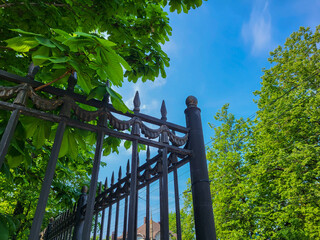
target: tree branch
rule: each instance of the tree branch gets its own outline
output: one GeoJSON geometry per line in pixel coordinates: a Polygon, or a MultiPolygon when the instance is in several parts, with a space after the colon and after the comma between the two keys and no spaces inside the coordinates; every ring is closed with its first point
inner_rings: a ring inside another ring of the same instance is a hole
{"type": "Polygon", "coordinates": [[[51,85],[53,83],[58,81],[63,78],[67,75],[73,71],[71,69],[67,71],[59,77],[48,83],[40,86],[34,89],[36,91],[40,90],[45,87],[51,85]]]}

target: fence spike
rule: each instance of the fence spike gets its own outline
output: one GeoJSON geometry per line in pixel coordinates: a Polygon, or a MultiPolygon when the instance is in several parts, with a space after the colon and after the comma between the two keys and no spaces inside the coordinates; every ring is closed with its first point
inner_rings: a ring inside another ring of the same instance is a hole
{"type": "Polygon", "coordinates": [[[98,194],[100,194],[102,189],[102,182],[100,180],[98,187],[98,194]]]}
{"type": "Polygon", "coordinates": [[[139,93],[137,90],[133,101],[134,107],[133,111],[136,112],[140,112],[140,107],[141,103],[140,100],[139,93]]]}
{"type": "Polygon", "coordinates": [[[128,158],[126,170],[126,174],[127,176],[130,172],[130,162],[128,158]]]}
{"type": "Polygon", "coordinates": [[[120,165],[118,176],[118,180],[120,180],[122,175],[122,170],[120,165]]]}
{"type": "Polygon", "coordinates": [[[167,119],[167,111],[164,99],[162,102],[162,103],[160,111],[161,111],[161,120],[166,121],[167,119]]]}
{"type": "MultiPolygon", "coordinates": [[[[110,96],[108,92],[106,92],[103,99],[103,102],[108,103],[109,103],[110,96]]],[[[106,85],[109,89],[110,88],[110,84],[109,80],[107,80],[106,85]]]]}
{"type": "Polygon", "coordinates": [[[29,65],[27,77],[31,79],[34,79],[35,77],[35,76],[40,69],[40,68],[39,66],[35,66],[32,61],[30,65],[29,65]]]}
{"type": "Polygon", "coordinates": [[[148,161],[149,159],[150,161],[150,148],[148,144],[147,149],[146,155],[148,156],[146,156],[148,161]]]}
{"type": "Polygon", "coordinates": [[[104,189],[105,191],[108,187],[108,181],[106,176],[104,187],[104,189]]]}
{"type": "Polygon", "coordinates": [[[114,171],[113,171],[111,179],[111,185],[115,184],[114,183],[114,171]]]}

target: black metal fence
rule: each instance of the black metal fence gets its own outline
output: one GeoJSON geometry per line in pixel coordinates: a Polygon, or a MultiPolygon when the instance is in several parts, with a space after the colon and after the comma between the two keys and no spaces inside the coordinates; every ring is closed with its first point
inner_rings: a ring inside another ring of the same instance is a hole
{"type": "MultiPolygon", "coordinates": [[[[61,144],[64,131],[67,126],[91,131],[97,133],[97,139],[90,186],[88,197],[84,188],[76,207],[71,211],[65,212],[49,224],[44,234],[44,239],[90,239],[90,237],[102,239],[118,239],[119,209],[120,201],[124,201],[124,207],[122,239],[132,240],[137,238],[137,224],[138,192],[141,188],[146,188],[146,222],[150,221],[150,184],[155,181],[159,182],[160,227],[161,239],[169,239],[168,174],[173,171],[177,230],[177,239],[181,239],[181,232],[178,181],[177,169],[190,161],[190,168],[196,236],[200,240],[215,239],[215,232],[205,151],[200,114],[200,110],[197,106],[197,101],[195,97],[189,96],[186,101],[187,107],[185,111],[187,127],[180,126],[167,121],[167,113],[164,101],[161,107],[161,119],[156,118],[140,113],[140,101],[138,91],[135,96],[133,113],[122,113],[114,109],[112,105],[108,103],[108,95],[101,101],[93,99],[86,101],[87,97],[73,92],[77,79],[72,75],[68,81],[68,87],[65,91],[48,85],[41,90],[55,97],[51,99],[42,98],[33,90],[42,84],[33,80],[37,69],[31,64],[28,77],[21,77],[0,70],[0,79],[17,83],[18,85],[11,87],[0,87],[0,99],[5,100],[15,98],[14,102],[6,101],[0,101],[0,109],[12,111],[11,116],[2,137],[0,144],[0,168],[3,163],[20,115],[25,114],[45,120],[59,123],[47,168],[30,233],[29,240],[39,239],[39,235],[61,144]],[[132,141],[132,154],[123,177],[120,168],[117,182],[112,178],[110,186],[105,183],[102,190],[101,183],[96,192],[103,141],[105,135],[132,141]],[[138,143],[148,146],[144,164],[140,165],[138,160],[142,157],[138,150],[138,143]],[[81,108],[78,102],[96,108],[96,111],[87,111],[81,108]],[[154,157],[150,157],[150,147],[158,148],[158,152],[154,157]],[[27,107],[25,103],[28,97],[34,104],[33,108],[27,107]],[[129,117],[129,120],[119,120],[114,113],[129,117]],[[115,229],[111,231],[110,226],[112,217],[114,217],[115,229]],[[147,126],[148,123],[159,127],[154,129],[147,126]],[[103,235],[105,223],[107,220],[106,235],[103,235]],[[54,114],[52,110],[60,110],[60,115],[54,114]],[[115,216],[112,216],[112,208],[116,209],[115,216]],[[93,124],[91,120],[97,120],[97,124],[93,124]],[[182,136],[177,136],[176,132],[182,136]]],[[[150,239],[150,230],[147,223],[145,239],[150,239]]]]}

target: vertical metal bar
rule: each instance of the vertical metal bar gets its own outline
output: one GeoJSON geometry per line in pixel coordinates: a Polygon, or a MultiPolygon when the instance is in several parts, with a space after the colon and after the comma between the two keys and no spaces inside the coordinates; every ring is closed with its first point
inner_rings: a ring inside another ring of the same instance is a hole
{"type": "MultiPolygon", "coordinates": [[[[95,201],[97,185],[98,176],[99,172],[101,158],[101,154],[103,145],[104,133],[103,131],[98,131],[97,135],[97,139],[95,153],[93,166],[89,193],[88,199],[88,203],[86,209],[84,225],[83,240],[87,240],[90,239],[90,235],[92,223],[93,214],[95,201]]],[[[104,126],[105,124],[106,119],[104,115],[99,119],[99,126],[104,126]]]]}
{"type": "Polygon", "coordinates": [[[119,214],[119,201],[117,201],[116,210],[116,214],[115,225],[114,236],[114,240],[117,240],[118,230],[119,214]]]}
{"type": "Polygon", "coordinates": [[[52,227],[54,220],[53,218],[50,218],[49,222],[45,235],[44,239],[47,240],[49,240],[49,236],[52,229],[52,227]]]}
{"type": "Polygon", "coordinates": [[[12,138],[19,119],[20,114],[20,110],[16,110],[13,110],[9,119],[8,123],[1,139],[0,146],[0,167],[1,169],[3,162],[4,164],[5,156],[6,155],[12,138]]]}
{"type": "Polygon", "coordinates": [[[138,152],[137,150],[138,142],[139,141],[135,140],[132,143],[132,153],[131,172],[130,193],[129,213],[128,234],[128,240],[135,240],[136,238],[135,231],[136,233],[136,227],[135,229],[136,223],[136,216],[137,208],[136,210],[137,192],[137,164],[138,152]]]}
{"type": "Polygon", "coordinates": [[[193,151],[193,153],[190,159],[190,169],[192,193],[195,225],[196,235],[196,239],[201,240],[216,240],[216,236],[211,197],[210,190],[210,186],[208,174],[206,155],[202,127],[200,111],[201,111],[197,106],[198,101],[195,97],[189,96],[186,100],[187,109],[185,110],[186,120],[186,124],[189,129],[189,135],[188,148],[193,151]]]}
{"type": "Polygon", "coordinates": [[[101,224],[100,233],[99,240],[102,240],[103,238],[103,233],[104,225],[105,213],[105,209],[103,209],[101,219],[101,224]]]}
{"type": "Polygon", "coordinates": [[[65,120],[62,120],[59,124],[57,130],[55,138],[50,157],[47,167],[40,195],[35,213],[29,237],[29,240],[33,240],[38,239],[38,237],[41,227],[42,223],[49,194],[50,189],[54,174],[59,153],[63,137],[64,129],[65,131],[66,124],[65,120]]]}
{"type": "Polygon", "coordinates": [[[75,224],[74,227],[72,240],[81,240],[83,235],[83,229],[84,221],[83,212],[83,208],[87,203],[87,192],[88,188],[85,186],[83,186],[81,191],[82,193],[79,198],[77,203],[77,207],[75,212],[74,213],[74,220],[75,224]]]}
{"type": "Polygon", "coordinates": [[[151,185],[147,184],[146,189],[146,239],[150,240],[150,186],[151,185]]]}
{"type": "Polygon", "coordinates": [[[126,240],[127,238],[127,225],[128,209],[128,196],[126,196],[125,200],[124,215],[124,219],[123,234],[123,240],[126,240]]]}
{"type": "Polygon", "coordinates": [[[69,236],[68,240],[72,239],[72,232],[74,231],[75,225],[75,217],[76,207],[76,203],[75,203],[72,210],[70,218],[71,218],[70,220],[71,228],[69,230],[69,236]]]}
{"type": "MultiPolygon", "coordinates": [[[[163,215],[161,213],[163,210],[163,202],[161,200],[163,199],[162,184],[161,177],[162,179],[162,173],[162,172],[158,174],[160,174],[159,183],[159,195],[160,211],[160,229],[161,231],[161,222],[163,222],[163,215]]],[[[160,236],[162,234],[160,231],[160,236]]]]}
{"type": "Polygon", "coordinates": [[[178,179],[177,169],[175,166],[173,173],[174,171],[174,184],[175,198],[175,202],[176,220],[176,224],[177,236],[177,240],[181,240],[181,228],[180,211],[180,205],[179,196],[178,179]]]}
{"type": "Polygon", "coordinates": [[[62,232],[64,232],[63,237],[63,239],[66,239],[67,238],[68,228],[68,220],[67,222],[68,216],[68,212],[65,212],[64,223],[65,226],[62,227],[64,227],[64,231],[62,232]]]}
{"type": "Polygon", "coordinates": [[[165,146],[162,151],[162,176],[160,179],[161,184],[160,185],[160,203],[161,201],[160,208],[160,234],[161,240],[169,240],[169,226],[168,205],[168,164],[167,153],[167,149],[165,146]]]}
{"type": "Polygon", "coordinates": [[[112,206],[110,203],[109,208],[108,219],[107,232],[106,239],[109,239],[110,233],[111,222],[112,218],[111,219],[112,213],[112,206]]]}
{"type": "Polygon", "coordinates": [[[136,203],[135,210],[136,208],[135,215],[135,229],[134,236],[137,236],[137,231],[138,225],[137,227],[138,221],[138,210],[137,212],[138,208],[138,194],[139,194],[137,190],[136,197],[136,203]]]}
{"type": "MultiPolygon", "coordinates": [[[[0,170],[5,160],[5,155],[6,155],[12,138],[18,122],[21,111],[16,109],[17,110],[13,110],[10,117],[7,125],[0,142],[0,170]]],[[[27,95],[27,85],[25,85],[18,93],[14,101],[14,104],[20,105],[24,106],[26,101],[27,95]]]]}
{"type": "MultiPolygon", "coordinates": [[[[95,215],[95,221],[94,230],[94,234],[93,239],[96,240],[97,225],[98,223],[98,210],[95,215]]],[[[102,193],[101,192],[101,188],[102,184],[100,181],[98,188],[98,194],[102,193]]]]}

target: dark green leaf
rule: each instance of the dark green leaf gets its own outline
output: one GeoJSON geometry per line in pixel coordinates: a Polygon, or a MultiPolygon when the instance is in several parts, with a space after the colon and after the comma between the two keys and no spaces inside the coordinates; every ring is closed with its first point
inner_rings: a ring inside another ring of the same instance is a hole
{"type": "Polygon", "coordinates": [[[56,46],[57,45],[53,44],[51,40],[43,37],[37,36],[35,38],[40,44],[50,48],[55,48],[56,46]]]}

